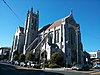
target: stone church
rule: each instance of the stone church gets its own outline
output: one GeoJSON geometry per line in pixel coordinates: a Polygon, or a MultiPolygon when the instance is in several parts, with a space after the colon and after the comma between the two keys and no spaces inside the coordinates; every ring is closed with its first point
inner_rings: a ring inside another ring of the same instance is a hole
{"type": "Polygon", "coordinates": [[[16,49],[21,55],[21,53],[25,54],[31,51],[34,53],[35,53],[36,57],[39,57],[40,59],[44,58],[41,56],[45,51],[45,59],[48,60],[49,60],[52,54],[52,53],[57,52],[61,52],[64,56],[64,62],[66,62],[66,64],[81,63],[83,63],[83,49],[81,39],[80,25],[76,22],[73,16],[72,11],[73,10],[70,10],[70,14],[67,16],[52,23],[45,26],[41,28],[39,28],[39,11],[33,13],[33,8],[30,8],[32,9],[28,11],[25,23],[25,27],[24,28],[19,26],[14,36],[12,47],[12,57],[10,58],[13,58],[13,53],[16,49]]]}

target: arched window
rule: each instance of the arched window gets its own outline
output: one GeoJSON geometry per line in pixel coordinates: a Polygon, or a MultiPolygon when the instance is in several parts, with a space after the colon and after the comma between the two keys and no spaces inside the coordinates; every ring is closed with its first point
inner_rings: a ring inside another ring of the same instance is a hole
{"type": "Polygon", "coordinates": [[[56,30],[56,43],[60,42],[59,41],[59,30],[56,30]]]}
{"type": "Polygon", "coordinates": [[[69,28],[69,39],[70,45],[74,45],[76,43],[75,40],[75,32],[74,28],[70,27],[72,28],[69,28]]]}

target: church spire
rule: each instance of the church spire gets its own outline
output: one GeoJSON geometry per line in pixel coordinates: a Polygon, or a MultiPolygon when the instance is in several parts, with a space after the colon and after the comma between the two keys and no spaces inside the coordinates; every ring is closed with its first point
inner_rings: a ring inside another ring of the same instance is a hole
{"type": "Polygon", "coordinates": [[[31,12],[33,12],[33,6],[31,9],[31,12]]]}
{"type": "Polygon", "coordinates": [[[72,17],[73,16],[72,13],[72,7],[70,10],[70,16],[72,17]]]}
{"type": "Polygon", "coordinates": [[[70,10],[70,14],[72,14],[72,7],[70,10]]]}

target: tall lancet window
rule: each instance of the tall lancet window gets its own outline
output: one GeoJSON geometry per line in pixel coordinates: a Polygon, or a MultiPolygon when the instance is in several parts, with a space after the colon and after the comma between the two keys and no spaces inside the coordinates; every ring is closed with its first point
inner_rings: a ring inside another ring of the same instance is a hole
{"type": "Polygon", "coordinates": [[[56,30],[56,43],[60,42],[59,41],[59,30],[56,30]]]}
{"type": "Polygon", "coordinates": [[[16,49],[18,37],[17,35],[15,38],[15,45],[14,49],[16,49]]]}

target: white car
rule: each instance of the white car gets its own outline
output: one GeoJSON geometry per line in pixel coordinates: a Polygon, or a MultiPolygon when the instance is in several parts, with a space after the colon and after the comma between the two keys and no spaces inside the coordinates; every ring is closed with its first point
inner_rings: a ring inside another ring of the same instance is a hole
{"type": "Polygon", "coordinates": [[[30,62],[27,62],[27,66],[30,67],[31,67],[32,61],[28,61],[30,62]]]}
{"type": "Polygon", "coordinates": [[[19,65],[19,63],[20,62],[16,61],[15,60],[14,65],[19,65]]]}
{"type": "Polygon", "coordinates": [[[31,62],[33,61],[29,61],[27,64],[28,67],[33,67],[33,68],[38,64],[31,62]]]}
{"type": "Polygon", "coordinates": [[[25,62],[20,62],[20,66],[25,67],[27,66],[27,63],[25,62]]]}
{"type": "Polygon", "coordinates": [[[72,70],[82,70],[83,69],[83,65],[79,64],[78,64],[74,66],[73,65],[72,70]]]}

